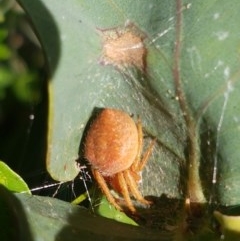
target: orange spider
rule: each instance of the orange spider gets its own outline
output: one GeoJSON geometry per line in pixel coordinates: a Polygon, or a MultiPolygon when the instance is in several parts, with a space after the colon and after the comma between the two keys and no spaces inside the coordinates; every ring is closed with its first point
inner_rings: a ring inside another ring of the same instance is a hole
{"type": "Polygon", "coordinates": [[[140,120],[136,124],[130,116],[124,112],[119,110],[106,108],[102,110],[90,127],[86,135],[84,155],[91,165],[92,173],[101,189],[106,196],[109,202],[119,210],[123,210],[122,209],[110,191],[109,186],[114,190],[123,196],[127,207],[131,212],[135,212],[136,210],[131,200],[130,195],[143,204],[151,204],[151,202],[145,199],[140,192],[138,188],[138,183],[140,179],[140,173],[146,164],[151,153],[155,142],[155,138],[151,143],[146,152],[141,160],[143,140],[142,126],[140,120]]]}

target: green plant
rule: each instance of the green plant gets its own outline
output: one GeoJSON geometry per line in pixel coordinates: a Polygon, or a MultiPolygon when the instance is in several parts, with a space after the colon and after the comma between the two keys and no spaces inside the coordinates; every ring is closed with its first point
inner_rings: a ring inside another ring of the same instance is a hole
{"type": "MultiPolygon", "coordinates": [[[[136,234],[130,234],[131,227],[126,226],[127,234],[121,232],[108,235],[115,240],[216,240],[220,239],[214,226],[213,211],[217,209],[227,212],[232,209],[234,215],[238,216],[239,195],[238,133],[239,123],[238,109],[239,97],[239,38],[238,27],[240,6],[238,1],[170,1],[165,0],[135,1],[120,0],[90,1],[41,1],[19,0],[31,19],[41,42],[50,69],[49,88],[50,103],[49,110],[49,133],[47,169],[53,178],[60,181],[68,181],[74,179],[79,171],[75,162],[81,152],[81,141],[85,127],[95,107],[114,107],[141,116],[146,133],[157,138],[157,146],[154,151],[154,158],[149,163],[148,172],[144,173],[143,193],[156,199],[156,208],[139,212],[146,222],[163,230],[159,231],[151,230],[140,238],[136,233],[144,233],[140,227],[134,227],[136,234]],[[134,25],[134,32],[140,36],[147,50],[145,67],[136,68],[111,61],[109,65],[102,65],[107,62],[103,49],[106,38],[123,31],[134,25]]],[[[85,215],[85,211],[75,211],[84,215],[76,220],[75,216],[66,212],[67,207],[76,210],[69,204],[63,204],[57,200],[47,199],[56,209],[52,210],[66,222],[62,224],[48,220],[55,227],[49,236],[56,237],[57,230],[66,235],[74,226],[78,231],[76,237],[91,240],[93,237],[106,240],[104,233],[109,232],[109,228],[100,231],[92,224],[94,217],[90,215],[85,215]],[[81,226],[86,220],[86,226],[81,226]]],[[[225,216],[215,212],[217,218],[223,226],[225,238],[230,240],[239,239],[239,229],[225,223],[225,216]]],[[[99,218],[108,225],[113,225],[113,231],[123,225],[99,218]]],[[[33,203],[28,201],[28,206],[40,205],[33,196],[33,203]]],[[[41,231],[35,227],[33,222],[33,233],[38,236],[41,231]]],[[[16,196],[25,204],[26,196],[16,196]]],[[[49,205],[44,207],[44,215],[38,218],[42,221],[49,205]]],[[[38,214],[38,210],[30,217],[33,221],[38,214]]]]}
{"type": "Polygon", "coordinates": [[[32,163],[32,156],[37,147],[39,155],[35,163],[40,163],[41,157],[41,149],[38,145],[42,140],[43,128],[37,124],[40,119],[43,124],[42,112],[40,115],[39,111],[43,112],[44,101],[43,100],[46,94],[44,94],[44,66],[43,55],[38,42],[27,22],[26,14],[23,11],[14,1],[1,1],[0,8],[0,16],[2,13],[2,20],[0,23],[0,137],[0,158],[4,160],[20,174],[26,177],[25,173],[32,169],[26,163],[32,163]],[[29,149],[33,151],[26,151],[29,149]]]}

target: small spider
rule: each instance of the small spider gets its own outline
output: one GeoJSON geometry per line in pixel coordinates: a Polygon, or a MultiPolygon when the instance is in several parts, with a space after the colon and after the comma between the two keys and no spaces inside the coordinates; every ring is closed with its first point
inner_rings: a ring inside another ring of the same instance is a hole
{"type": "Polygon", "coordinates": [[[141,203],[149,205],[151,202],[145,199],[140,192],[138,188],[138,183],[140,180],[140,173],[146,164],[151,153],[155,142],[155,138],[151,143],[141,160],[143,140],[142,126],[140,120],[136,124],[130,116],[124,112],[119,110],[106,108],[102,110],[90,127],[86,135],[84,155],[91,165],[93,176],[110,203],[117,209],[122,211],[122,207],[117,203],[116,199],[110,192],[109,186],[114,190],[123,196],[127,207],[131,212],[137,212],[131,200],[131,196],[132,196],[141,203]]]}

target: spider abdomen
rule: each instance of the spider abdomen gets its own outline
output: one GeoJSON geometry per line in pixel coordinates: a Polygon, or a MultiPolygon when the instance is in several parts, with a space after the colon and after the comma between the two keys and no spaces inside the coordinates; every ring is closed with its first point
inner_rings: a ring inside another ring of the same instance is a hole
{"type": "Polygon", "coordinates": [[[137,155],[139,146],[138,139],[138,131],[135,123],[131,117],[123,111],[112,109],[103,109],[94,121],[90,127],[86,137],[85,146],[85,157],[90,163],[93,168],[98,170],[104,176],[111,176],[127,169],[131,166],[137,155]]]}

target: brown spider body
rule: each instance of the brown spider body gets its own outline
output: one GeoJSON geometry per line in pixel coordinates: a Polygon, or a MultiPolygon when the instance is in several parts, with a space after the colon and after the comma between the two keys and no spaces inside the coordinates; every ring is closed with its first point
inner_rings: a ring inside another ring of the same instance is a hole
{"type": "Polygon", "coordinates": [[[122,111],[114,109],[103,109],[100,113],[90,127],[86,137],[84,154],[91,165],[93,174],[98,184],[110,203],[114,205],[117,209],[122,210],[122,209],[117,203],[110,191],[108,185],[117,192],[122,195],[126,203],[126,205],[130,211],[135,212],[135,208],[132,203],[130,196],[134,196],[139,202],[146,204],[151,204],[141,194],[138,189],[138,183],[140,179],[139,173],[141,172],[147,161],[149,156],[153,149],[154,141],[153,141],[142,159],[140,159],[142,148],[142,127],[140,121],[136,124],[129,115],[122,111]]]}

